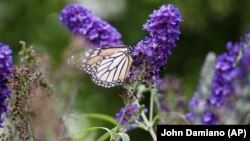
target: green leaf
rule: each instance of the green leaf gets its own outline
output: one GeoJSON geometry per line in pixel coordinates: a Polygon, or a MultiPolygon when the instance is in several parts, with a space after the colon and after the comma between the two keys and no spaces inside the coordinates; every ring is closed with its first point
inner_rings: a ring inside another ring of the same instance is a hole
{"type": "Polygon", "coordinates": [[[117,125],[118,124],[116,120],[112,117],[104,114],[92,113],[88,113],[90,114],[84,114],[86,117],[91,118],[103,120],[111,123],[115,125],[117,125]]]}
{"type": "Polygon", "coordinates": [[[110,136],[109,132],[104,133],[101,137],[100,137],[96,140],[98,141],[106,141],[109,136],[110,138],[110,136]]]}
{"type": "Polygon", "coordinates": [[[88,132],[91,132],[92,131],[101,129],[107,131],[111,137],[112,138],[113,138],[111,130],[107,128],[103,127],[92,127],[85,129],[78,133],[81,134],[88,132]]]}
{"type": "Polygon", "coordinates": [[[129,135],[126,133],[119,133],[117,134],[121,137],[122,141],[130,141],[129,135]]]}

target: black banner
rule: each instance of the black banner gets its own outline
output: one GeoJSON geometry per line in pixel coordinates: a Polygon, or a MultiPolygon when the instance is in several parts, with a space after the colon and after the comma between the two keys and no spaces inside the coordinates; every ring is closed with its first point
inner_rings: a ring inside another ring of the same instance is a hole
{"type": "Polygon", "coordinates": [[[228,140],[250,140],[250,125],[157,125],[157,141],[168,141],[168,139],[176,139],[180,138],[191,139],[206,139],[204,138],[213,139],[228,140]]]}

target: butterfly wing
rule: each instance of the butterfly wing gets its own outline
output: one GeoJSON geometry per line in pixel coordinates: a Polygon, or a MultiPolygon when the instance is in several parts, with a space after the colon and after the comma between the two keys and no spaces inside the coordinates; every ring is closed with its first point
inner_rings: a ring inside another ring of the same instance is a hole
{"type": "Polygon", "coordinates": [[[101,49],[99,48],[95,48],[97,49],[91,49],[85,52],[83,52],[77,53],[72,56],[68,59],[68,64],[72,65],[82,70],[83,70],[89,74],[92,74],[92,69],[99,60],[103,59],[103,57],[98,55],[101,49]]]}
{"type": "Polygon", "coordinates": [[[94,68],[94,72],[95,72],[92,76],[92,80],[98,85],[105,87],[113,87],[118,85],[122,85],[123,82],[127,75],[127,74],[132,62],[132,60],[131,56],[126,54],[122,52],[118,52],[109,56],[107,56],[103,59],[97,63],[96,67],[94,68]]]}
{"type": "Polygon", "coordinates": [[[89,50],[86,52],[77,54],[69,58],[68,62],[79,68],[83,70],[92,76],[92,79],[94,83],[100,86],[107,87],[107,88],[116,86],[121,85],[126,77],[132,62],[132,58],[129,53],[129,48],[125,46],[120,46],[116,47],[108,47],[100,48],[89,50]]]}

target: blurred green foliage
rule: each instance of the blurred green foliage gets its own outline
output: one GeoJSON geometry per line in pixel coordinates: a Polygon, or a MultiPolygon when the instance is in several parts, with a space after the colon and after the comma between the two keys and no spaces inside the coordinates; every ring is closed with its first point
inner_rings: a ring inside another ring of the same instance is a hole
{"type": "MultiPolygon", "coordinates": [[[[161,74],[173,74],[182,79],[185,85],[185,94],[190,97],[194,92],[199,80],[199,75],[200,69],[206,55],[210,51],[220,53],[226,50],[225,47],[226,42],[230,40],[235,41],[249,28],[250,22],[250,1],[248,0],[195,0],[125,0],[125,11],[116,16],[106,19],[122,34],[124,43],[130,45],[134,44],[147,34],[142,30],[142,26],[145,22],[152,11],[165,3],[171,3],[179,8],[183,15],[183,22],[181,26],[181,35],[180,39],[177,43],[177,47],[173,51],[172,55],[168,60],[167,69],[161,74]]],[[[60,12],[66,4],[72,2],[68,0],[0,0],[0,40],[6,44],[10,45],[13,50],[15,60],[17,53],[21,47],[18,41],[23,40],[30,44],[34,45],[37,51],[49,53],[51,58],[49,63],[51,64],[54,71],[52,74],[57,72],[55,70],[64,62],[63,55],[70,43],[71,35],[66,28],[61,25],[58,18],[60,12]]],[[[88,77],[81,72],[77,78],[83,81],[84,89],[78,92],[75,104],[75,108],[86,113],[92,113],[96,112],[103,113],[110,115],[115,115],[122,105],[122,101],[118,93],[122,90],[118,88],[110,89],[105,89],[94,85],[88,77]]],[[[137,130],[131,134],[133,140],[139,135],[144,133],[137,130]]],[[[115,3],[121,0],[111,0],[115,3]]],[[[143,138],[149,138],[148,135],[143,138]]],[[[141,138],[139,140],[147,140],[141,138]]],[[[104,7],[103,12],[106,12],[104,7]]],[[[145,102],[148,102],[146,97],[145,102]]],[[[92,121],[96,124],[97,121],[92,121]]]]}

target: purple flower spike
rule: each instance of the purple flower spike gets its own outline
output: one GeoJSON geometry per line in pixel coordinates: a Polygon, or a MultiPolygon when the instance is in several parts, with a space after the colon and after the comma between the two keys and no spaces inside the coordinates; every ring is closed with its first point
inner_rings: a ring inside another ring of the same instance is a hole
{"type": "Polygon", "coordinates": [[[247,119],[246,115],[249,113],[249,109],[243,109],[249,102],[249,92],[250,80],[249,76],[250,72],[250,62],[249,64],[250,56],[250,34],[246,33],[244,37],[240,41],[235,43],[229,42],[226,44],[227,52],[219,55],[218,56],[215,62],[214,68],[214,72],[210,81],[210,77],[206,79],[202,78],[201,84],[198,88],[198,92],[195,93],[193,97],[189,102],[191,106],[189,107],[190,113],[186,114],[188,119],[193,123],[198,124],[244,124],[246,121],[241,119],[247,119]],[[203,106],[196,106],[196,103],[204,103],[203,106]],[[197,95],[199,96],[197,100],[197,95]]]}
{"type": "Polygon", "coordinates": [[[179,28],[181,20],[182,22],[182,17],[180,12],[178,8],[177,8],[172,5],[168,4],[169,5],[165,5],[161,6],[159,10],[155,10],[149,17],[151,18],[143,25],[144,29],[148,31],[150,35],[151,36],[162,42],[168,43],[169,44],[165,46],[171,47],[169,48],[175,47],[175,43],[179,38],[180,32],[179,28]]]}
{"type": "Polygon", "coordinates": [[[112,26],[95,15],[89,10],[80,5],[76,4],[69,4],[63,9],[61,13],[60,18],[61,23],[69,29],[73,34],[77,34],[83,36],[91,43],[96,47],[120,45],[122,44],[121,37],[120,33],[113,27],[112,26]]]}
{"type": "Polygon", "coordinates": [[[3,125],[4,120],[3,118],[3,114],[7,114],[8,112],[8,102],[7,104],[6,99],[11,97],[11,91],[6,85],[6,78],[11,76],[12,70],[13,70],[12,57],[11,55],[12,53],[11,49],[6,45],[0,42],[0,127],[4,126],[3,125]]]}
{"type": "MultiPolygon", "coordinates": [[[[120,124],[125,125],[129,122],[128,121],[134,114],[138,109],[139,108],[136,104],[132,104],[130,105],[129,105],[126,112],[122,122],[122,123],[120,124]]],[[[120,122],[118,121],[120,121],[125,110],[125,106],[123,106],[120,110],[120,112],[116,114],[116,121],[120,122]]]]}
{"type": "MultiPolygon", "coordinates": [[[[122,107],[118,113],[117,113],[115,118],[118,123],[120,121],[122,117],[124,112],[125,110],[125,113],[125,114],[122,120],[121,125],[126,126],[126,129],[127,131],[133,128],[133,125],[136,124],[142,120],[140,118],[137,114],[136,116],[136,112],[138,112],[139,108],[137,104],[133,103],[135,104],[130,104],[127,109],[126,112],[125,109],[125,106],[122,107]],[[134,120],[131,120],[132,119],[134,120]]],[[[146,113],[147,113],[147,109],[144,109],[143,112],[146,113]]]]}
{"type": "Polygon", "coordinates": [[[235,67],[234,65],[236,61],[239,54],[240,50],[242,47],[239,42],[234,44],[232,42],[228,42],[227,45],[228,52],[219,55],[217,61],[215,65],[215,73],[214,75],[212,84],[211,89],[213,95],[208,99],[209,104],[217,106],[221,106],[223,104],[223,100],[225,96],[226,97],[233,94],[235,92],[234,91],[231,85],[231,82],[235,75],[234,74],[235,67]]]}
{"type": "Polygon", "coordinates": [[[134,62],[133,64],[134,68],[130,72],[131,79],[132,78],[143,70],[145,71],[144,79],[146,84],[151,84],[156,82],[156,83],[160,82],[159,70],[165,67],[167,62],[166,63],[167,58],[171,55],[171,49],[176,46],[176,42],[179,38],[180,34],[180,23],[182,19],[181,15],[178,9],[171,4],[161,6],[159,10],[155,10],[149,17],[148,21],[143,25],[144,29],[148,31],[149,35],[135,45],[135,48],[133,54],[134,62]]]}

